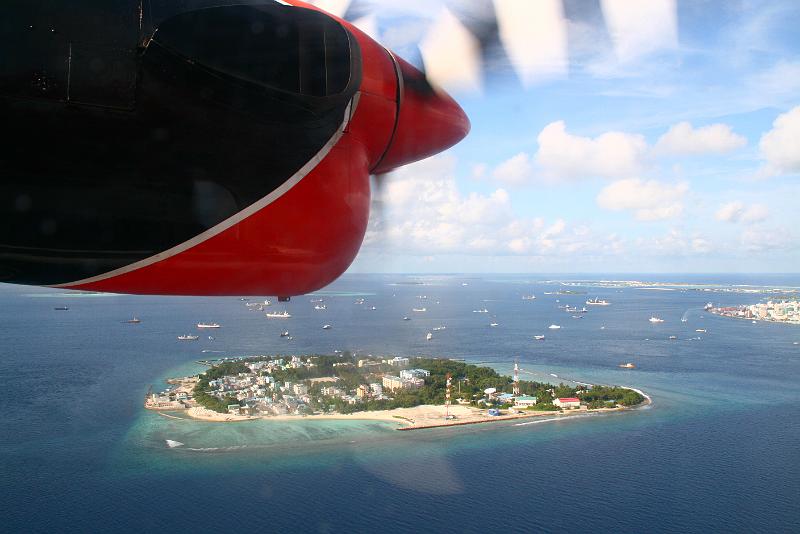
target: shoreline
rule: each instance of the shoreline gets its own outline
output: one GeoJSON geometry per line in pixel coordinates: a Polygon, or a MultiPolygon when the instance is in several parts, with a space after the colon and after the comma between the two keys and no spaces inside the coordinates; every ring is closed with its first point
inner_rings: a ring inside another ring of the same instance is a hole
{"type": "MultiPolygon", "coordinates": [[[[582,414],[598,414],[629,411],[652,405],[652,398],[641,390],[632,387],[620,386],[635,391],[646,399],[637,406],[618,406],[613,408],[575,409],[560,411],[537,411],[519,410],[523,413],[508,413],[497,416],[488,415],[487,410],[465,405],[450,405],[449,412],[454,418],[445,421],[445,405],[421,405],[409,408],[398,408],[390,410],[363,411],[350,414],[332,413],[327,414],[250,416],[218,413],[196,405],[187,409],[177,409],[172,411],[185,413],[187,417],[169,416],[175,419],[189,419],[208,422],[241,422],[258,420],[283,422],[292,421],[320,421],[324,420],[377,421],[396,423],[398,431],[405,431],[468,425],[542,417],[567,417],[582,414]]],[[[162,416],[163,410],[148,408],[162,416]]]]}

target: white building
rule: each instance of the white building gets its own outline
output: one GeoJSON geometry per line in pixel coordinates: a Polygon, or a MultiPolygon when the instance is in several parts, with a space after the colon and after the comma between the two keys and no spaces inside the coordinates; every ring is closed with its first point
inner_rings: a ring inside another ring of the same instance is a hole
{"type": "Polygon", "coordinates": [[[400,370],[400,378],[404,379],[421,378],[430,376],[430,371],[422,369],[409,369],[405,370],[400,370]]]}
{"type": "Polygon", "coordinates": [[[557,398],[553,400],[553,404],[558,407],[566,409],[579,408],[580,406],[580,398],[557,398]]]}
{"type": "Polygon", "coordinates": [[[304,384],[299,383],[292,385],[292,390],[295,395],[304,395],[308,393],[308,386],[304,384]]]}
{"type": "Polygon", "coordinates": [[[386,361],[388,364],[397,367],[402,367],[406,366],[410,364],[410,362],[409,358],[403,357],[396,357],[386,361]]]}
{"type": "Polygon", "coordinates": [[[525,407],[534,406],[537,402],[537,397],[533,396],[522,395],[515,398],[515,407],[525,407]]]}

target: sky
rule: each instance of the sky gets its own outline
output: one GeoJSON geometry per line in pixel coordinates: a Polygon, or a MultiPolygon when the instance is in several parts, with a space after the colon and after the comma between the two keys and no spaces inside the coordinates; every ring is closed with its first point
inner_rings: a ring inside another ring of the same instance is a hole
{"type": "Polygon", "coordinates": [[[480,62],[468,51],[476,44],[451,3],[405,1],[401,11],[375,1],[358,22],[391,49],[426,65],[428,72],[460,102],[473,126],[467,138],[447,152],[394,171],[385,180],[361,251],[350,272],[796,272],[800,263],[800,19],[800,1],[784,1],[562,0],[499,0],[494,2],[507,69],[480,62]]]}

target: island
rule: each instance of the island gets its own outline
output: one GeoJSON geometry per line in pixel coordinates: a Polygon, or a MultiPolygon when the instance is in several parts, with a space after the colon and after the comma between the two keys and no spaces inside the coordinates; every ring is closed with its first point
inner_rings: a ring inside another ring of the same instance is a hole
{"type": "Polygon", "coordinates": [[[710,305],[707,308],[711,313],[726,317],[745,319],[755,321],[769,321],[800,325],[800,301],[793,300],[769,301],[751,305],[743,305],[731,307],[714,307],[710,305]]]}
{"type": "Polygon", "coordinates": [[[359,358],[346,351],[337,355],[255,356],[204,361],[211,368],[197,375],[166,380],[171,387],[159,393],[147,392],[145,408],[158,411],[169,417],[169,412],[182,412],[194,419],[225,422],[259,419],[285,420],[303,417],[318,419],[371,419],[397,422],[401,430],[470,424],[544,415],[569,415],[581,413],[625,410],[651,401],[643,392],[625,387],[584,384],[572,385],[535,382],[501,375],[494,369],[451,359],[423,357],[373,357],[359,358]]]}

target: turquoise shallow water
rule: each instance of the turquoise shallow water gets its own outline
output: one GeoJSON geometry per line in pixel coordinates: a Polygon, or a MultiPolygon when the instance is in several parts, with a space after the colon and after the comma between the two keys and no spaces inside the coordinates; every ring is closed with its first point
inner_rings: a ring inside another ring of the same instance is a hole
{"type": "MultiPolygon", "coordinates": [[[[48,296],[53,290],[0,287],[2,411],[2,459],[0,508],[9,531],[121,531],[174,528],[203,531],[248,528],[299,531],[533,531],[797,531],[800,525],[799,405],[800,329],[786,325],[745,323],[711,316],[701,310],[707,300],[728,304],[755,302],[754,295],[588,287],[588,295],[543,295],[558,287],[540,282],[550,277],[492,277],[347,276],[324,292],[328,310],[316,312],[306,296],[284,306],[294,315],[288,322],[270,321],[235,299],[133,297],[77,298],[48,296]],[[165,377],[197,372],[196,359],[222,355],[327,352],[337,349],[358,350],[366,354],[430,354],[486,362],[507,373],[517,357],[528,378],[618,384],[641,388],[654,398],[651,408],[624,413],[525,424],[505,423],[398,433],[391,423],[356,421],[251,422],[226,424],[171,420],[141,409],[142,396],[150,383],[158,388],[165,377]],[[575,321],[556,304],[581,304],[589,295],[610,299],[614,304],[575,321]],[[177,343],[176,335],[193,332],[197,321],[218,321],[224,327],[194,343],[177,343]],[[423,293],[428,311],[403,322],[423,293]],[[427,343],[424,334],[439,323],[448,326],[427,343]],[[167,449],[164,439],[180,440],[186,447],[167,449]],[[623,361],[636,361],[636,371],[618,369],[623,361]],[[139,326],[122,323],[133,314],[143,319],[139,326]],[[286,327],[294,334],[291,342],[277,336],[286,327]],[[666,319],[656,326],[646,321],[654,313],[666,319]],[[473,314],[471,310],[486,306],[491,314],[473,314]],[[546,342],[531,341],[534,334],[546,334],[546,342]],[[520,300],[527,293],[536,293],[537,301],[520,300]],[[563,326],[558,332],[545,328],[554,322],[563,326]],[[68,302],[69,312],[52,310],[68,302]]],[[[720,276],[703,282],[799,285],[792,277],[741,279],[720,276]]]]}

